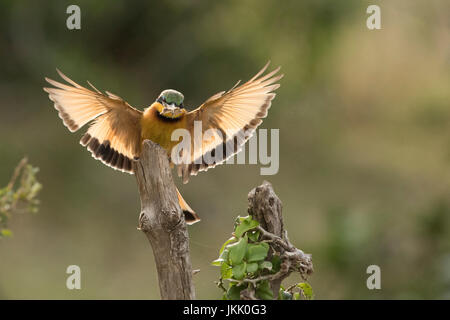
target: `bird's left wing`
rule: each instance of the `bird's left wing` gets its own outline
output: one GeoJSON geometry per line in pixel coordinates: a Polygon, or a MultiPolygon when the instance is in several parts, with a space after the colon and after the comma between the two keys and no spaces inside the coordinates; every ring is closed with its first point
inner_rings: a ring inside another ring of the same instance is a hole
{"type": "Polygon", "coordinates": [[[272,100],[276,94],[272,92],[281,86],[275,83],[284,76],[278,75],[279,67],[270,73],[263,75],[269,64],[268,62],[255,76],[245,83],[239,86],[239,82],[231,89],[225,92],[217,93],[204,102],[200,107],[186,114],[186,124],[191,136],[191,149],[190,162],[178,165],[178,174],[183,177],[183,182],[187,183],[190,175],[196,175],[198,171],[204,171],[223,162],[241,150],[242,146],[252,135],[255,130],[266,116],[272,100]],[[209,130],[208,134],[199,138],[195,131],[195,121],[200,121],[202,134],[209,130]],[[205,155],[210,155],[207,161],[205,155]]]}
{"type": "Polygon", "coordinates": [[[47,82],[56,88],[43,88],[49,95],[65,126],[72,132],[93,121],[85,135],[81,138],[80,143],[89,150],[94,158],[115,169],[133,174],[132,165],[132,159],[140,155],[141,141],[141,124],[142,112],[132,107],[121,98],[108,92],[106,96],[90,84],[94,91],[84,88],[67,77],[58,70],[59,75],[71,85],[65,84],[46,78],[47,82]]]}

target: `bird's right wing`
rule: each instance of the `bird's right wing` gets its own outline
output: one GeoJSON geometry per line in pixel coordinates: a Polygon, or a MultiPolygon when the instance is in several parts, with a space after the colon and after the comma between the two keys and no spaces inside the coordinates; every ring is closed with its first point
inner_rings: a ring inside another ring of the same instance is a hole
{"type": "Polygon", "coordinates": [[[219,92],[208,99],[198,108],[186,114],[186,127],[195,139],[202,139],[202,136],[196,138],[194,122],[199,121],[202,125],[202,135],[209,129],[214,129],[210,137],[197,142],[192,140],[190,163],[178,165],[178,174],[183,177],[183,183],[187,182],[190,175],[195,175],[200,171],[205,171],[223,162],[233,155],[240,151],[242,146],[252,135],[255,129],[262,123],[262,119],[265,118],[275,96],[274,91],[280,86],[277,82],[282,78],[283,74],[277,74],[280,69],[279,67],[269,73],[264,74],[269,64],[268,62],[257,74],[244,84],[239,85],[239,81],[232,89],[225,92],[219,92]],[[205,162],[204,156],[208,153],[212,155],[222,153],[218,161],[205,162]]]}
{"type": "Polygon", "coordinates": [[[126,172],[133,173],[132,164],[133,159],[139,157],[141,146],[141,124],[142,112],[132,107],[121,98],[108,92],[104,95],[89,83],[95,91],[90,90],[79,85],[57,70],[59,74],[69,85],[46,78],[47,82],[56,88],[43,88],[49,95],[65,126],[73,133],[93,120],[88,130],[81,139],[80,143],[88,148],[94,158],[115,169],[126,172]]]}

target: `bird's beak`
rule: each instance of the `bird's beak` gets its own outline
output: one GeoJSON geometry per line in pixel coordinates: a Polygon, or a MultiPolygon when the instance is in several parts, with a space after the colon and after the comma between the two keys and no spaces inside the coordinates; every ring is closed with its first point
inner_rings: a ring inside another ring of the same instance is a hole
{"type": "Polygon", "coordinates": [[[176,108],[175,104],[169,104],[171,105],[167,105],[168,110],[172,111],[176,110],[176,108]]]}
{"type": "Polygon", "coordinates": [[[182,113],[178,107],[177,108],[175,104],[171,104],[169,105],[165,105],[163,111],[162,109],[162,114],[169,117],[176,117],[178,116],[182,113]]]}
{"type": "Polygon", "coordinates": [[[172,116],[176,115],[175,114],[175,112],[176,108],[174,104],[169,104],[171,105],[167,105],[165,109],[166,109],[165,112],[172,116]]]}

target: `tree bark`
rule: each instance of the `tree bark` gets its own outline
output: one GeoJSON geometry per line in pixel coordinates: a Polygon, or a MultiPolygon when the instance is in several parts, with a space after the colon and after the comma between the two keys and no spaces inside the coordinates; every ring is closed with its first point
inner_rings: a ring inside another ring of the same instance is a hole
{"type": "MultiPolygon", "coordinates": [[[[283,275],[270,281],[270,285],[275,299],[277,298],[281,283],[293,270],[298,271],[302,274],[310,275],[313,271],[311,256],[296,248],[290,243],[287,236],[287,232],[284,227],[282,212],[282,205],[281,201],[275,193],[270,183],[264,180],[263,184],[251,190],[248,196],[249,205],[248,212],[252,217],[260,223],[260,231],[263,232],[263,237],[273,240],[273,238],[278,238],[273,244],[277,246],[277,251],[288,257],[287,261],[284,262],[285,268],[283,275]]],[[[269,257],[273,255],[272,248],[269,252],[269,257]]]]}
{"type": "Polygon", "coordinates": [[[167,153],[162,147],[146,139],[143,144],[141,158],[133,164],[139,190],[141,203],[141,212],[139,218],[139,229],[143,231],[147,237],[153,250],[158,276],[161,298],[165,300],[182,300],[195,299],[195,293],[192,278],[192,269],[189,251],[189,238],[183,213],[179,206],[176,191],[169,164],[167,153]]]}

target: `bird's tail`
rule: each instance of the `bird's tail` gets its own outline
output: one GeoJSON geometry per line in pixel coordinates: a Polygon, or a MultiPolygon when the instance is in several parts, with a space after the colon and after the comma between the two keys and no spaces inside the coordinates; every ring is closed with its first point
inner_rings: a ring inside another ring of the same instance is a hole
{"type": "Polygon", "coordinates": [[[185,216],[185,220],[187,224],[191,225],[201,220],[197,214],[193,211],[183,198],[180,193],[178,189],[177,188],[177,193],[179,204],[185,216]]]}

